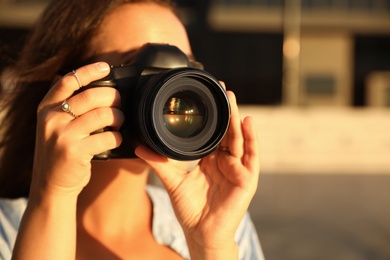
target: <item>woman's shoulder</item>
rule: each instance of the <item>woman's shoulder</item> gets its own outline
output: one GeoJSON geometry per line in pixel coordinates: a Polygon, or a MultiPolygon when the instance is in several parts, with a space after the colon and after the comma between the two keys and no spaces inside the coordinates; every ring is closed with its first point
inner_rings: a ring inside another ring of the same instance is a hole
{"type": "Polygon", "coordinates": [[[19,228],[20,222],[27,205],[27,198],[9,199],[0,198],[0,259],[10,259],[12,250],[16,237],[19,228]]]}

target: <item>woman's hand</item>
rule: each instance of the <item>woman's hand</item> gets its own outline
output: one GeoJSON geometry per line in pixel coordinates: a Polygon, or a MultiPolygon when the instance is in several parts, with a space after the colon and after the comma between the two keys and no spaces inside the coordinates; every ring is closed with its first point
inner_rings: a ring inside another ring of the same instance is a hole
{"type": "Polygon", "coordinates": [[[177,217],[183,228],[193,258],[202,258],[208,256],[222,257],[221,252],[227,254],[228,258],[236,258],[235,253],[229,252],[228,248],[235,248],[234,241],[234,236],[238,226],[246,211],[257,188],[260,167],[259,158],[259,146],[253,121],[248,117],[241,122],[234,94],[228,91],[231,107],[231,119],[228,132],[218,149],[210,155],[202,159],[197,167],[188,173],[177,168],[175,163],[143,146],[136,148],[136,154],[150,165],[162,181],[170,196],[177,217]]]}
{"type": "Polygon", "coordinates": [[[13,259],[74,259],[76,252],[76,215],[77,197],[90,178],[91,170],[91,160],[95,154],[117,147],[121,141],[121,136],[117,131],[107,132],[90,135],[90,133],[107,126],[118,129],[123,121],[123,115],[117,108],[120,103],[119,93],[113,88],[90,88],[73,96],[75,91],[95,80],[101,79],[109,73],[109,66],[105,63],[95,63],[78,69],[76,74],[69,73],[59,80],[49,91],[38,107],[36,141],[33,170],[33,177],[28,204],[20,226],[13,254],[13,259]],[[65,99],[68,104],[71,112],[66,112],[61,108],[65,99]]]}
{"type": "Polygon", "coordinates": [[[88,85],[92,81],[100,79],[109,74],[109,65],[105,63],[96,63],[79,68],[76,75],[69,73],[60,79],[47,94],[38,107],[37,131],[33,174],[32,191],[44,190],[46,192],[74,192],[78,194],[90,179],[91,159],[98,153],[117,147],[121,141],[121,136],[118,131],[107,132],[91,135],[89,133],[107,126],[118,129],[123,121],[123,115],[118,108],[120,104],[120,98],[116,89],[100,87],[88,89],[72,96],[80,87],[88,85]],[[65,99],[68,103],[73,114],[64,112],[60,107],[65,99]]]}

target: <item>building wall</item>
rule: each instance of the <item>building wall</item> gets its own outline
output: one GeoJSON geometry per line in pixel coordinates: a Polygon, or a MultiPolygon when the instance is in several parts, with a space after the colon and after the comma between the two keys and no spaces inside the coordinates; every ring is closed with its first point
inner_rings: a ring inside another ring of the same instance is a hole
{"type": "Polygon", "coordinates": [[[351,105],[352,101],[352,80],[353,40],[351,36],[344,33],[320,32],[304,32],[301,36],[300,78],[301,92],[301,105],[331,105],[342,106],[351,105]]]}

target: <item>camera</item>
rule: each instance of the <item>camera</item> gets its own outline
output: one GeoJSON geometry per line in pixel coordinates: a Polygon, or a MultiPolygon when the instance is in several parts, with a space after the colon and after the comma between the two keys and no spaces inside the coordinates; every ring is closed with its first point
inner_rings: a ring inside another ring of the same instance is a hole
{"type": "MultiPolygon", "coordinates": [[[[226,92],[217,79],[207,72],[194,66],[186,55],[180,49],[172,45],[147,43],[136,52],[135,57],[131,63],[118,66],[112,66],[110,75],[104,79],[93,82],[86,87],[99,87],[103,86],[116,88],[120,93],[122,102],[121,109],[125,115],[125,120],[120,130],[123,138],[122,144],[118,148],[96,155],[93,159],[128,158],[136,158],[134,151],[138,145],[143,144],[160,154],[176,160],[194,160],[202,158],[215,150],[227,132],[230,119],[230,106],[226,92]]],[[[106,131],[106,128],[98,131],[106,131]]]]}

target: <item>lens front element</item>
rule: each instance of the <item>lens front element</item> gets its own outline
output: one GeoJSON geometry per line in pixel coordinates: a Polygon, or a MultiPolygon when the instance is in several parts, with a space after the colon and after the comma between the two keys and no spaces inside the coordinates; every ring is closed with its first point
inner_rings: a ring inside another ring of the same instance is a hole
{"type": "Polygon", "coordinates": [[[181,91],[171,96],[167,101],[164,106],[163,113],[163,117],[164,123],[168,130],[174,135],[181,138],[189,138],[194,136],[201,132],[205,125],[205,121],[207,121],[207,116],[204,103],[197,94],[191,91],[181,91]]]}

